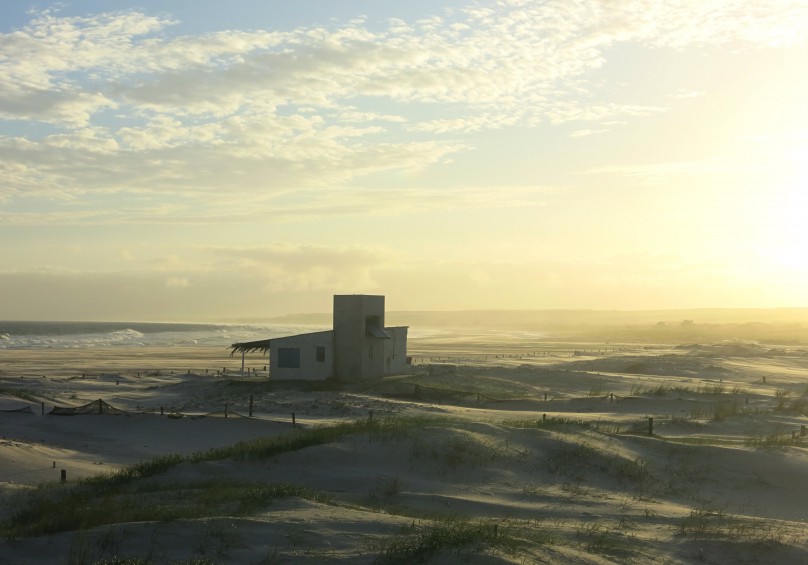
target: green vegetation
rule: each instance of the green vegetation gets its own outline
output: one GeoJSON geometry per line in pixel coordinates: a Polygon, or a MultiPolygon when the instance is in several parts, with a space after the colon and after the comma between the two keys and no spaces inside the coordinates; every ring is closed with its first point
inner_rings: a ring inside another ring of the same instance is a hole
{"type": "Polygon", "coordinates": [[[424,563],[440,553],[452,549],[459,554],[463,551],[476,552],[489,548],[510,553],[514,551],[518,543],[507,523],[493,520],[468,521],[463,520],[453,520],[442,522],[438,522],[426,527],[410,526],[383,548],[380,555],[375,562],[381,565],[424,563]]]}
{"type": "Polygon", "coordinates": [[[642,385],[633,385],[629,394],[631,396],[666,396],[670,393],[680,395],[689,393],[693,390],[686,386],[662,384],[660,385],[647,387],[642,385]]]}
{"type": "Polygon", "coordinates": [[[741,540],[746,543],[762,544],[767,543],[782,543],[785,535],[782,529],[778,528],[776,523],[759,519],[752,519],[730,516],[720,509],[692,509],[689,516],[680,519],[675,527],[678,535],[694,539],[708,539],[741,540]]]}
{"type": "Polygon", "coordinates": [[[29,494],[26,506],[15,513],[2,527],[2,533],[8,538],[40,535],[93,527],[106,524],[141,521],[169,521],[219,515],[243,516],[251,514],[271,504],[273,500],[293,496],[326,502],[326,497],[301,486],[285,483],[276,484],[246,483],[218,479],[180,484],[173,482],[153,482],[132,484],[127,488],[112,488],[98,489],[92,481],[85,481],[73,487],[57,491],[43,488],[29,494]]]}
{"type": "Polygon", "coordinates": [[[7,387],[0,387],[0,396],[9,396],[36,403],[40,402],[40,397],[33,391],[25,388],[7,387]]]}
{"type": "Polygon", "coordinates": [[[788,434],[776,432],[765,436],[752,435],[745,438],[744,445],[748,447],[761,448],[778,448],[796,446],[804,446],[804,437],[797,434],[788,434]]]}
{"type": "MultiPolygon", "coordinates": [[[[220,480],[181,485],[142,480],[159,475],[182,463],[197,463],[224,459],[249,460],[263,459],[312,446],[334,442],[348,435],[364,433],[376,439],[399,437],[413,429],[449,421],[415,417],[366,420],[307,430],[298,430],[290,434],[253,440],[189,455],[168,455],[135,464],[110,474],[94,476],[63,487],[49,484],[23,494],[20,509],[0,526],[0,533],[7,538],[55,533],[105,524],[142,520],[165,521],[208,516],[214,513],[230,512],[234,515],[246,515],[270,503],[273,499],[285,496],[296,496],[323,501],[324,497],[299,486],[286,484],[274,485],[229,482],[220,480]]],[[[452,456],[462,458],[462,449],[452,456]]]]}

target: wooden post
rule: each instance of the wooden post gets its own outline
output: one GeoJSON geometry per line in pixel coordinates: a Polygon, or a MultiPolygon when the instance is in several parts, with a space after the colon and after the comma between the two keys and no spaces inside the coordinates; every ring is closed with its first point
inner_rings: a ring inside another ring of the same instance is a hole
{"type": "Polygon", "coordinates": [[[45,415],[44,402],[41,402],[41,415],[45,415]]]}
{"type": "Polygon", "coordinates": [[[368,419],[371,424],[373,420],[374,411],[371,408],[371,410],[369,410],[368,419]]]}
{"type": "Polygon", "coordinates": [[[547,402],[547,394],[545,391],[544,396],[544,401],[547,402]]]}
{"type": "Polygon", "coordinates": [[[547,414],[545,412],[542,416],[542,422],[545,423],[546,423],[547,418],[547,414]]]}
{"type": "Polygon", "coordinates": [[[252,417],[253,415],[253,396],[251,393],[250,397],[249,406],[249,416],[252,417]]]}
{"type": "Polygon", "coordinates": [[[66,482],[67,478],[67,474],[65,469],[61,469],[60,477],[62,483],[66,482]]]}
{"type": "Polygon", "coordinates": [[[160,412],[161,416],[164,415],[164,408],[162,405],[160,408],[160,412]]]}
{"type": "Polygon", "coordinates": [[[56,462],[54,461],[53,461],[53,467],[55,470],[56,466],[56,462]]]}
{"type": "Polygon", "coordinates": [[[292,423],[293,427],[296,427],[296,421],[295,414],[293,411],[292,416],[292,423]]]}
{"type": "Polygon", "coordinates": [[[653,422],[654,418],[652,417],[648,417],[648,434],[649,436],[653,436],[653,422]]]}
{"type": "Polygon", "coordinates": [[[240,375],[242,377],[244,377],[245,359],[246,353],[243,349],[242,354],[241,370],[240,375]]]}
{"type": "Polygon", "coordinates": [[[228,406],[229,405],[225,404],[224,409],[224,417],[227,418],[228,416],[228,406]]]}

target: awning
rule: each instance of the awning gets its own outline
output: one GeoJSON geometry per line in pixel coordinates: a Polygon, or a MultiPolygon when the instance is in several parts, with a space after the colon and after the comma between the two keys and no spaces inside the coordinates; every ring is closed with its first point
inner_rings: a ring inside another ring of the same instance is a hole
{"type": "Polygon", "coordinates": [[[270,339],[263,339],[265,340],[260,340],[248,342],[235,343],[230,346],[231,352],[231,358],[237,351],[245,354],[250,352],[259,351],[265,354],[270,349],[270,339]]]}

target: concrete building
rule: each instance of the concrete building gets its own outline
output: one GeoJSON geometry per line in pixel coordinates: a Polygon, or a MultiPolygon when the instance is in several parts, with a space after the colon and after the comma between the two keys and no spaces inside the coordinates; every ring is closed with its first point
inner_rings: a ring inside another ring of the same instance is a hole
{"type": "Polygon", "coordinates": [[[258,351],[269,355],[269,377],[284,380],[322,380],[332,378],[347,381],[366,380],[403,372],[407,364],[406,347],[408,326],[386,327],[384,323],[385,317],[385,296],[359,295],[335,295],[333,305],[333,330],[309,333],[265,340],[232,344],[232,354],[242,352],[242,367],[246,353],[258,351]]]}

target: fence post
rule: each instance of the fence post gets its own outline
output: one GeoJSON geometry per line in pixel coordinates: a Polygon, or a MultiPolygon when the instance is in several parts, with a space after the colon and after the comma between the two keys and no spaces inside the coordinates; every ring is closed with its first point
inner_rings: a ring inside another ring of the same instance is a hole
{"type": "Polygon", "coordinates": [[[293,411],[292,416],[292,423],[293,427],[296,427],[296,421],[295,414],[293,411]]]}
{"type": "Polygon", "coordinates": [[[41,415],[45,415],[44,402],[41,402],[41,415]]]}
{"type": "Polygon", "coordinates": [[[252,417],[253,415],[253,396],[251,393],[249,403],[249,416],[252,417]]]}
{"type": "Polygon", "coordinates": [[[61,469],[61,474],[60,479],[62,483],[66,482],[67,478],[67,474],[65,469],[61,469]]]}
{"type": "Polygon", "coordinates": [[[228,406],[229,405],[225,404],[224,409],[224,417],[227,418],[228,416],[228,406]]]}
{"type": "Polygon", "coordinates": [[[653,424],[654,418],[652,417],[648,417],[648,434],[649,436],[653,436],[653,424]]]}

